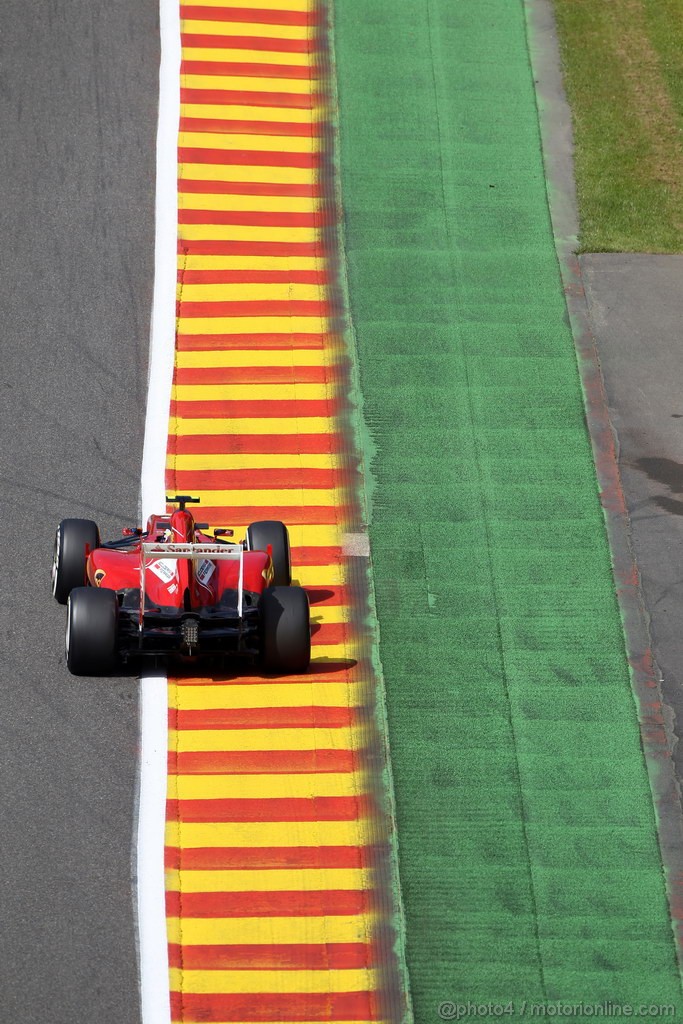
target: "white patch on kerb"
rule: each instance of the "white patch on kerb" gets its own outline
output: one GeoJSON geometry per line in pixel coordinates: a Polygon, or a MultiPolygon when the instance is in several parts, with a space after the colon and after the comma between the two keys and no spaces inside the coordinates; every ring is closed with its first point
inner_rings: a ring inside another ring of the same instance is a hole
{"type": "Polygon", "coordinates": [[[342,536],[342,551],[344,555],[360,557],[370,557],[370,550],[369,537],[367,533],[349,533],[342,536]]]}

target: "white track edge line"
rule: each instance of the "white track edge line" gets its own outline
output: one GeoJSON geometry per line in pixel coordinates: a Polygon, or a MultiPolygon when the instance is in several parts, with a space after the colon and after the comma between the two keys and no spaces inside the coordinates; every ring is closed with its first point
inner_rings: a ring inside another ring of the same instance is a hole
{"type": "MultiPolygon", "coordinates": [[[[143,524],[150,514],[165,509],[165,472],[170,402],[175,350],[175,307],[177,231],[177,143],[180,107],[180,16],[178,0],[160,0],[160,32],[159,111],[156,152],[155,275],[150,340],[147,406],[141,480],[141,512],[143,524]]],[[[143,1024],[170,1024],[171,1016],[164,874],[164,846],[167,779],[167,678],[164,672],[142,672],[140,700],[140,753],[137,846],[137,913],[141,1014],[143,1024]]]]}

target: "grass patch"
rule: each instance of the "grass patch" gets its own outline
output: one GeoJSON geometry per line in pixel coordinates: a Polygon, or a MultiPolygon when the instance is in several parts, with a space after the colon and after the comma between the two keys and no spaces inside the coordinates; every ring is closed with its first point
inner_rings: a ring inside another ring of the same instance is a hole
{"type": "Polygon", "coordinates": [[[581,228],[580,251],[683,252],[683,0],[554,0],[567,91],[574,121],[575,163],[581,228]]]}

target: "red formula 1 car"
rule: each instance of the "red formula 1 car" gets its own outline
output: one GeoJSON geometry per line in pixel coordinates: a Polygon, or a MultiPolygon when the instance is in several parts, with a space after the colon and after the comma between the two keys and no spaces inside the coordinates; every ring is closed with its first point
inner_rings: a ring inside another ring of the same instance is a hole
{"type": "Polygon", "coordinates": [[[52,592],[57,601],[67,605],[66,658],[70,672],[80,675],[112,674],[118,664],[136,656],[197,658],[203,656],[244,657],[260,663],[266,672],[281,673],[306,671],[310,660],[309,604],[305,590],[292,585],[288,533],[284,523],[273,521],[251,523],[241,544],[222,539],[233,531],[215,530],[211,536],[202,532],[208,525],[196,523],[185,506],[200,499],[179,495],[166,500],[179,506],[173,513],[150,516],[146,529],[127,528],[119,540],[101,543],[97,526],[92,520],[64,519],[57,529],[52,570],[52,592]]]}

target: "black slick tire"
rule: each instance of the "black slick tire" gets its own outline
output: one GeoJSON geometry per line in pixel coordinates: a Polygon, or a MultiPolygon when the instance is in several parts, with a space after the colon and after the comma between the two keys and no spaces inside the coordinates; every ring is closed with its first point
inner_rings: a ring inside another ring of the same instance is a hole
{"type": "Polygon", "coordinates": [[[289,537],[287,527],[281,521],[260,521],[251,524],[246,531],[247,550],[256,551],[265,551],[271,545],[274,574],[272,585],[276,587],[291,585],[291,562],[289,537]]]}
{"type": "Polygon", "coordinates": [[[52,571],[52,594],[60,604],[65,604],[72,589],[86,585],[86,570],[87,554],[100,546],[100,537],[97,525],[94,521],[82,519],[66,519],[61,521],[56,531],[52,571]]]}
{"type": "Polygon", "coordinates": [[[303,672],[309,667],[311,650],[310,633],[310,615],[308,599],[304,590],[299,587],[270,587],[263,592],[260,603],[263,666],[265,671],[282,674],[303,672]]]}
{"type": "Polygon", "coordinates": [[[116,664],[118,623],[118,603],[116,593],[111,590],[86,587],[77,587],[72,590],[67,601],[66,655],[67,666],[71,674],[97,676],[112,674],[116,664]]]}

